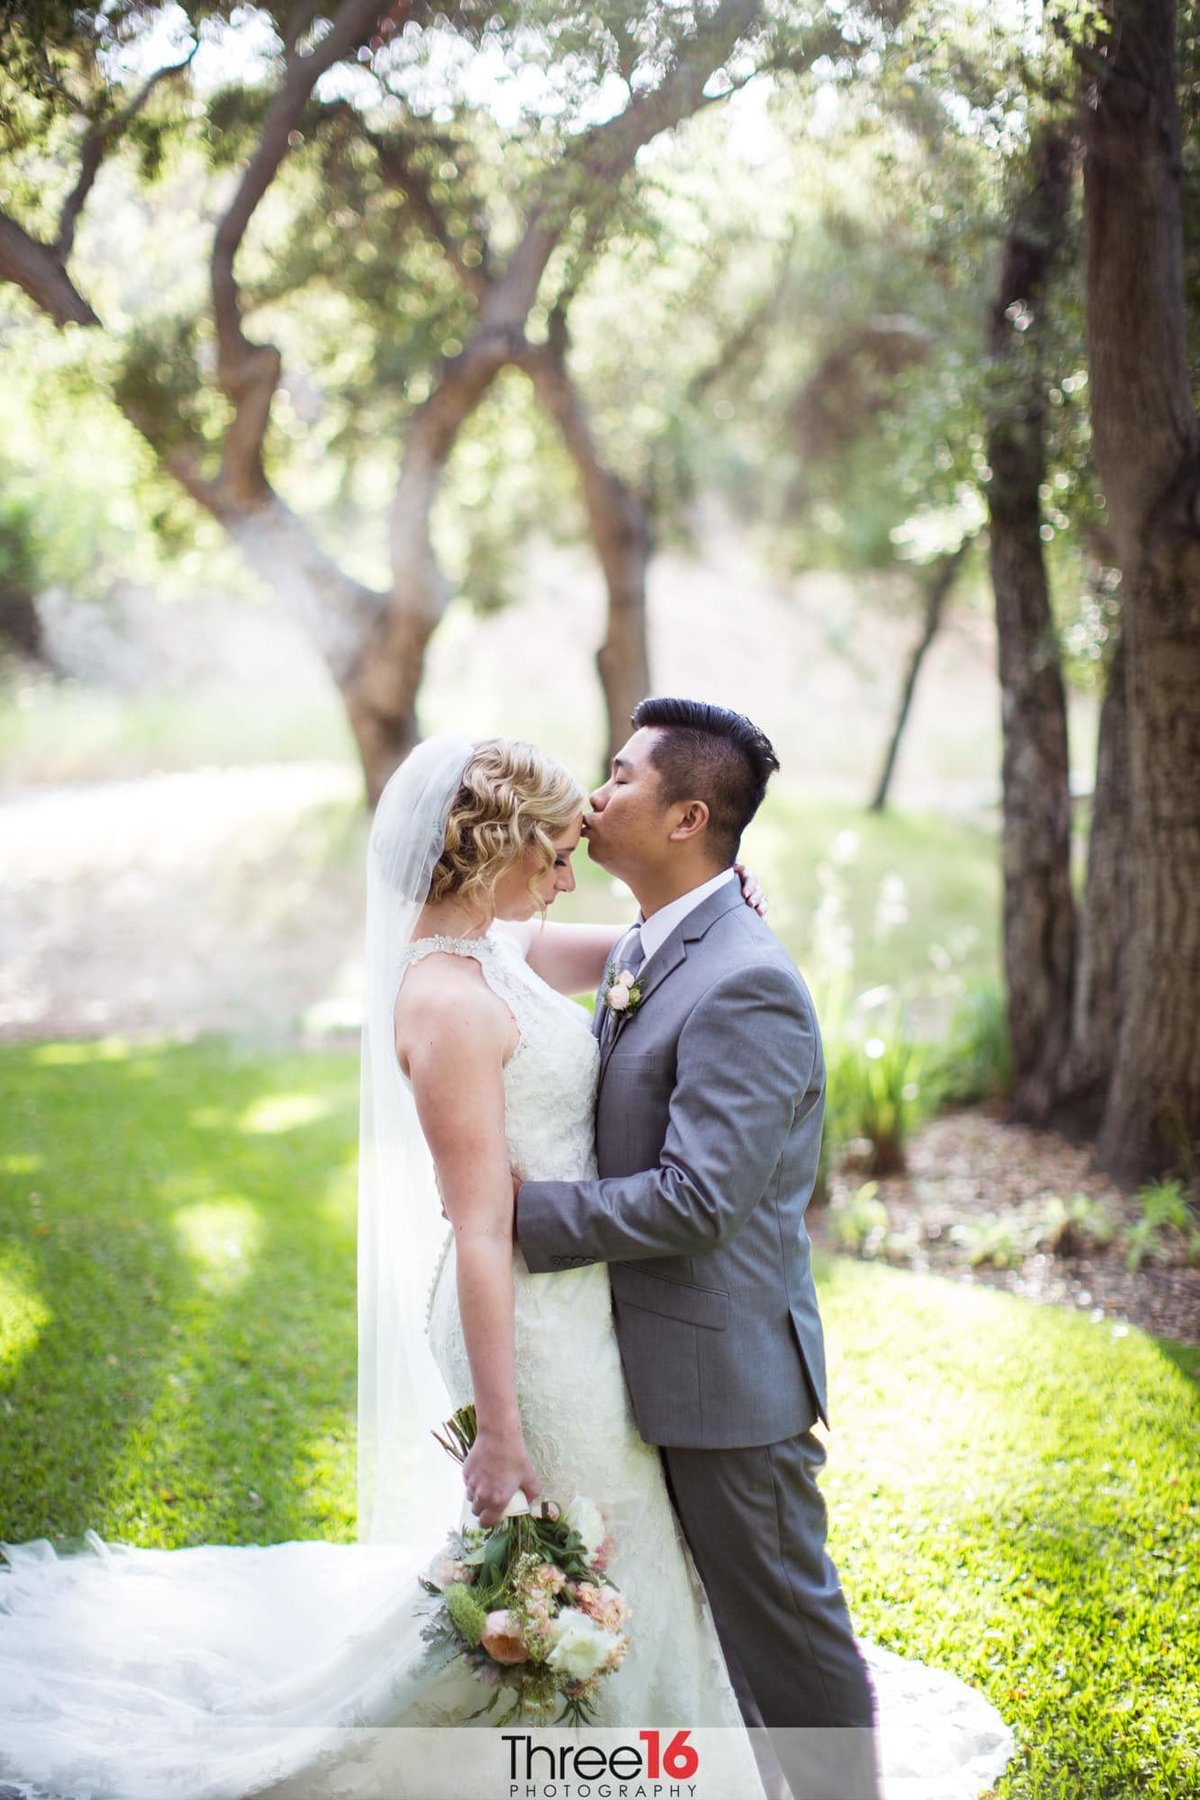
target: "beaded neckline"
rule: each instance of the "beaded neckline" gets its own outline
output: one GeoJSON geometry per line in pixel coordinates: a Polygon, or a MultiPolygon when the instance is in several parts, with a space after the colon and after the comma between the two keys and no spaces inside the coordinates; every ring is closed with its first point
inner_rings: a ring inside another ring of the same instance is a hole
{"type": "Polygon", "coordinates": [[[430,949],[454,952],[476,949],[481,946],[495,947],[495,940],[487,935],[476,937],[456,937],[446,934],[437,934],[409,941],[401,954],[408,955],[414,952],[430,949]]]}

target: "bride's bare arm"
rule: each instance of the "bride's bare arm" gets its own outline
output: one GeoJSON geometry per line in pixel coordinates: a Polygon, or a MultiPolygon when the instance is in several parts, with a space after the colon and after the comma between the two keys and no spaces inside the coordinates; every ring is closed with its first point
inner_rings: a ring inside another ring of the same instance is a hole
{"type": "Polygon", "coordinates": [[[535,926],[526,950],[528,964],[545,981],[560,992],[571,995],[593,991],[601,981],[613,949],[627,928],[625,923],[613,925],[583,924],[563,924],[546,922],[539,927],[535,926]]]}
{"type": "Polygon", "coordinates": [[[505,1131],[503,1065],[514,1030],[503,1004],[467,968],[431,969],[427,963],[408,976],[397,1011],[397,1051],[411,1081],[422,1130],[434,1158],[445,1211],[455,1233],[458,1299],[477,1415],[478,1438],[464,1465],[464,1481],[477,1515],[485,1526],[496,1522],[518,1487],[532,1500],[541,1492],[526,1450],[517,1404],[514,1348],[513,1189],[505,1131]]]}
{"type": "MultiPolygon", "coordinates": [[[[519,945],[531,968],[549,985],[568,996],[596,990],[604,975],[612,952],[627,928],[627,922],[619,925],[577,924],[532,921],[520,924],[503,923],[500,927],[519,945]]],[[[761,887],[752,870],[739,862],[733,865],[740,878],[746,903],[764,915],[766,907],[761,887]]]]}

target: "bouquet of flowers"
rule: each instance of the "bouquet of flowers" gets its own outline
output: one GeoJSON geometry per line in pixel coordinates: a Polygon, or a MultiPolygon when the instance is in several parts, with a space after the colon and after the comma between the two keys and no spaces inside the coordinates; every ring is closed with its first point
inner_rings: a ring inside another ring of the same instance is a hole
{"type": "MultiPolygon", "coordinates": [[[[527,1718],[543,1723],[585,1725],[594,1721],[594,1706],[604,1677],[620,1666],[629,1646],[626,1602],[605,1572],[606,1546],[599,1509],[580,1496],[566,1509],[542,1500],[539,1510],[506,1517],[490,1528],[474,1527],[452,1533],[434,1568],[421,1578],[426,1593],[437,1601],[422,1636],[447,1661],[461,1656],[494,1691],[472,1718],[496,1711],[505,1695],[509,1704],[496,1715],[497,1725],[527,1718]]],[[[457,1462],[464,1462],[476,1435],[475,1408],[460,1408],[436,1436],[457,1462]]]]}

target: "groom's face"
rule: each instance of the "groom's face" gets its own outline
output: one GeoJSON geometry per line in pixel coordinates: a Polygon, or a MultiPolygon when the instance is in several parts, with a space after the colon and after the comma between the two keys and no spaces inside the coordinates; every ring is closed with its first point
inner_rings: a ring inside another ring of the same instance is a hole
{"type": "Polygon", "coordinates": [[[590,860],[624,879],[641,869],[659,866],[674,852],[669,833],[673,822],[672,809],[663,803],[660,778],[650,758],[658,731],[652,727],[644,727],[635,732],[613,759],[608,780],[590,795],[590,811],[585,814],[583,829],[590,860]]]}

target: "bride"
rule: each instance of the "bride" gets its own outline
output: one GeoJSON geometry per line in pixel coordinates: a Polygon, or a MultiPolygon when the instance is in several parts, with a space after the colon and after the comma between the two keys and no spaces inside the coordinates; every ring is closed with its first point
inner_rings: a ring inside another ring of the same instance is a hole
{"type": "MultiPolygon", "coordinates": [[[[485,1800],[514,1791],[491,1740],[438,1757],[481,1704],[476,1677],[461,1663],[435,1667],[422,1644],[417,1582],[464,1507],[461,1479],[429,1433],[454,1407],[474,1399],[480,1433],[462,1474],[475,1516],[490,1524],[513,1494],[596,1501],[614,1547],[610,1571],[630,1604],[631,1651],[603,1688],[599,1726],[716,1728],[697,1794],[719,1800],[758,1800],[763,1791],[705,1597],[669,1502],[658,1454],[637,1436],[622,1375],[604,1264],[531,1277],[512,1241],[513,1178],[581,1180],[594,1172],[592,1117],[599,1055],[587,1013],[566,996],[599,983],[617,935],[611,928],[548,926],[544,911],[574,883],[569,860],[580,836],[583,797],[567,773],[531,745],[443,736],[420,746],[388,785],[373,822],[368,860],[367,978],[360,1155],[359,1310],[359,1540],[354,1546],[311,1541],[147,1552],[88,1536],[89,1554],[58,1556],[48,1542],[1,1546],[9,1565],[0,1575],[0,1783],[33,1800],[231,1800],[267,1793],[275,1800],[485,1800]]],[[[872,1650],[886,1800],[971,1800],[996,1777],[1010,1750],[1005,1728],[981,1697],[940,1673],[872,1650]]]]}

